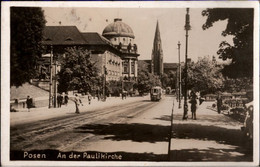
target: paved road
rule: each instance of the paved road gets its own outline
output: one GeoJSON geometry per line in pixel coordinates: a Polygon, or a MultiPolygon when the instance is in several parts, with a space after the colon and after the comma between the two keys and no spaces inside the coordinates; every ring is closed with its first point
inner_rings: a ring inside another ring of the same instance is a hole
{"type": "MultiPolygon", "coordinates": [[[[171,115],[174,97],[167,96],[159,102],[151,102],[148,98],[140,99],[133,99],[127,103],[122,103],[117,105],[109,106],[107,102],[103,107],[92,109],[89,106],[87,111],[82,111],[81,114],[75,114],[74,110],[70,112],[65,112],[61,115],[58,114],[54,117],[43,120],[36,119],[36,122],[31,120],[26,123],[20,123],[25,121],[19,121],[19,124],[11,123],[11,146],[11,159],[18,159],[23,160],[29,157],[24,158],[24,151],[33,154],[41,153],[46,154],[48,160],[91,160],[119,160],[106,158],[107,153],[109,155],[123,156],[121,160],[138,161],[168,161],[168,148],[169,140],[171,115]],[[79,158],[68,158],[71,153],[82,156],[79,158]],[[89,155],[94,155],[94,158],[88,157],[83,158],[85,151],[89,155]],[[100,155],[95,153],[101,153],[105,158],[100,159],[100,155]],[[59,152],[63,154],[65,158],[59,157],[59,152]]],[[[191,120],[183,121],[182,116],[183,110],[178,108],[176,102],[174,106],[172,139],[171,142],[170,161],[182,161],[186,162],[203,161],[226,161],[230,162],[239,161],[252,161],[252,154],[253,148],[252,144],[244,141],[240,128],[242,124],[223,114],[219,114],[215,111],[206,108],[212,104],[206,102],[198,109],[197,116],[197,120],[191,120]]],[[[19,114],[29,114],[27,112],[19,114]]],[[[95,103],[98,105],[104,103],[95,103]]]]}
{"type": "Polygon", "coordinates": [[[11,126],[11,132],[10,144],[11,151],[20,150],[24,151],[43,150],[49,150],[65,152],[71,152],[69,151],[80,152],[88,151],[97,152],[106,152],[104,153],[115,152],[124,155],[125,159],[123,160],[136,159],[144,160],[149,157],[157,155],[157,159],[163,160],[167,157],[168,139],[168,135],[170,131],[170,121],[166,121],[160,118],[167,116],[170,116],[171,112],[173,97],[167,97],[158,102],[152,102],[147,99],[133,102],[126,104],[111,107],[107,107],[102,109],[83,112],[81,114],[69,113],[67,115],[44,120],[11,126]]]}

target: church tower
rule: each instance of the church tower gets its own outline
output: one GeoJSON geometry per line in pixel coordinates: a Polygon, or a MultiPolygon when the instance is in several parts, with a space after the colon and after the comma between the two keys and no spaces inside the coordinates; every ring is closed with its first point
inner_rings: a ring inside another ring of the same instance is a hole
{"type": "Polygon", "coordinates": [[[152,53],[151,71],[153,74],[161,76],[163,73],[163,53],[161,40],[159,26],[158,19],[157,22],[155,34],[152,53]]]}

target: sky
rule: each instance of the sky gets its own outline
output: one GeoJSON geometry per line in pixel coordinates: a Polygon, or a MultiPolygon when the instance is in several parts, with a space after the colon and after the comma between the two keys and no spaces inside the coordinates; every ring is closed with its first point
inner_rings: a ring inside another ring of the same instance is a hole
{"type": "MultiPolygon", "coordinates": [[[[121,18],[123,22],[131,27],[135,36],[135,42],[138,46],[139,60],[151,59],[152,50],[157,20],[158,20],[162,43],[163,54],[165,63],[178,63],[178,41],[180,41],[181,45],[180,53],[182,62],[185,58],[185,29],[184,31],[186,8],[77,8],[60,8],[54,7],[43,8],[47,23],[46,24],[47,26],[54,25],[59,25],[60,21],[62,25],[75,25],[82,32],[97,32],[101,34],[107,25],[114,22],[114,18],[121,18]]],[[[222,31],[226,28],[227,21],[220,21],[215,23],[210,29],[202,30],[202,25],[206,22],[206,17],[201,16],[202,8],[190,8],[190,20],[191,30],[189,31],[188,42],[188,58],[190,58],[194,61],[198,61],[198,57],[210,56],[211,58],[214,54],[217,59],[218,57],[216,53],[221,41],[225,40],[232,43],[232,37],[225,37],[221,36],[222,31]]],[[[222,60],[216,59],[220,61],[222,60]]]]}

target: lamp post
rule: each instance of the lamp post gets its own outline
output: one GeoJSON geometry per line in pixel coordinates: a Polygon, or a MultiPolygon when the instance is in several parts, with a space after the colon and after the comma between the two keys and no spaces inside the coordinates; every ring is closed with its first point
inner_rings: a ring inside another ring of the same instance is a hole
{"type": "Polygon", "coordinates": [[[50,74],[49,89],[49,108],[51,108],[53,103],[52,100],[52,71],[53,57],[53,47],[51,44],[50,62],[50,74]]]}
{"type": "Polygon", "coordinates": [[[179,63],[179,81],[178,85],[179,83],[178,89],[179,87],[178,97],[179,103],[179,107],[177,108],[181,108],[181,70],[180,55],[180,45],[181,45],[179,40],[178,45],[178,49],[179,63]]]}
{"type": "Polygon", "coordinates": [[[188,75],[187,70],[187,62],[188,52],[187,54],[188,50],[188,31],[191,29],[190,22],[189,8],[186,9],[187,14],[186,12],[185,22],[185,26],[184,27],[186,31],[186,41],[185,56],[185,78],[184,93],[184,107],[183,120],[186,120],[188,117],[188,111],[187,96],[187,79],[188,75]]]}

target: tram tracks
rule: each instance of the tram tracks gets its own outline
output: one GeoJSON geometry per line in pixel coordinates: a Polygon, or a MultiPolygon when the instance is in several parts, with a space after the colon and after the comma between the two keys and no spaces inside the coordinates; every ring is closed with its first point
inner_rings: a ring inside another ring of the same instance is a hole
{"type": "Polygon", "coordinates": [[[121,115],[120,111],[121,112],[126,113],[133,109],[134,108],[135,109],[144,105],[144,103],[142,102],[135,102],[123,106],[123,105],[119,106],[109,107],[108,109],[104,110],[100,110],[88,112],[84,112],[78,115],[69,116],[49,120],[41,121],[37,122],[39,123],[33,123],[25,125],[26,126],[11,127],[11,149],[15,149],[20,148],[22,149],[32,147],[33,143],[39,141],[39,140],[43,141],[49,137],[61,133],[66,130],[72,129],[81,125],[84,123],[85,124],[97,121],[99,119],[107,119],[103,116],[109,117],[109,115],[112,115],[117,114],[121,115]]]}

